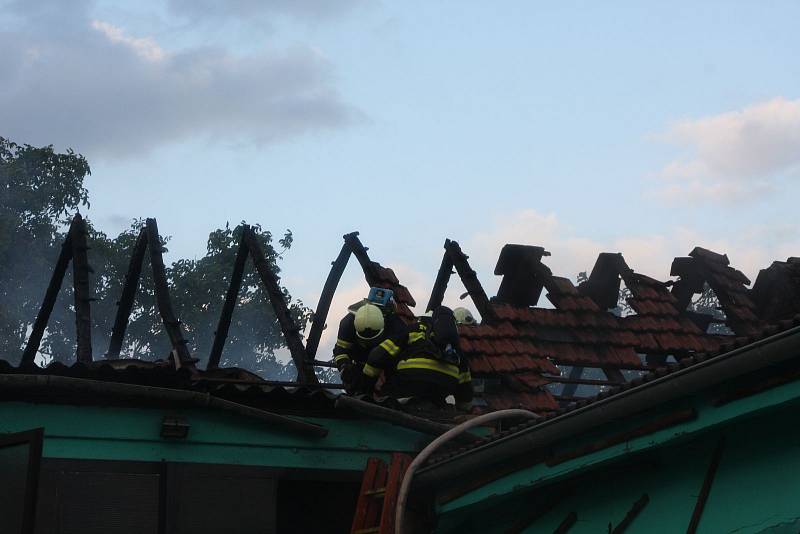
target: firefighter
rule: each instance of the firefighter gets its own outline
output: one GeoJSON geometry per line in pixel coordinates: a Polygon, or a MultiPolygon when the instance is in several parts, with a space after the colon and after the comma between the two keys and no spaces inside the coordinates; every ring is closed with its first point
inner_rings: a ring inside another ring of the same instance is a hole
{"type": "Polygon", "coordinates": [[[397,398],[412,397],[429,401],[438,407],[445,406],[447,396],[453,395],[458,406],[464,409],[472,399],[472,383],[467,361],[459,347],[457,324],[452,310],[443,306],[438,308],[429,316],[419,317],[409,329],[406,337],[399,342],[395,340],[384,341],[371,351],[367,363],[363,366],[361,388],[368,393],[372,392],[378,377],[382,371],[389,371],[383,393],[397,398]]]}
{"type": "Polygon", "coordinates": [[[472,313],[467,308],[463,307],[458,307],[453,310],[453,314],[458,325],[473,325],[477,323],[477,322],[472,313]]]}
{"type": "Polygon", "coordinates": [[[370,351],[386,340],[406,338],[408,326],[394,312],[394,308],[391,290],[380,288],[372,288],[368,298],[350,307],[348,314],[340,322],[337,339],[333,352],[333,360],[339,371],[342,382],[348,392],[355,391],[362,374],[362,369],[367,360],[370,351]]]}

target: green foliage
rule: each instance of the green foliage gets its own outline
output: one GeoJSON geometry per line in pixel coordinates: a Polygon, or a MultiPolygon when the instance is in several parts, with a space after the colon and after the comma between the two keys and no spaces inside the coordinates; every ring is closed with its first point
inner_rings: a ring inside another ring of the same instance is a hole
{"type": "MultiPolygon", "coordinates": [[[[227,223],[224,229],[217,229],[209,235],[206,255],[199,260],[180,260],[174,263],[168,274],[173,283],[172,291],[177,315],[182,320],[186,336],[200,357],[206,358],[210,350],[228,286],[243,230],[242,224],[232,229],[227,223]]],[[[242,285],[221,362],[222,366],[240,366],[276,378],[294,380],[296,373],[293,367],[283,368],[276,359],[275,352],[285,345],[281,330],[268,296],[252,264],[249,260],[246,265],[242,285]]],[[[280,271],[276,261],[281,255],[272,247],[272,234],[254,225],[254,230],[271,267],[276,274],[280,271]]],[[[290,311],[297,324],[303,326],[309,321],[311,311],[298,301],[293,303],[288,292],[284,289],[284,299],[290,303],[290,311]]],[[[279,242],[285,251],[292,242],[291,232],[287,231],[279,242]]]]}
{"type": "MultiPolygon", "coordinates": [[[[17,145],[0,137],[0,346],[0,357],[16,363],[37,313],[64,238],[66,216],[81,206],[88,206],[88,193],[82,182],[90,170],[86,160],[70,151],[64,154],[56,154],[51,147],[38,148],[17,145]]],[[[209,233],[206,256],[192,260],[180,259],[166,269],[175,315],[180,318],[191,352],[203,362],[207,359],[232,272],[243,229],[241,225],[234,228],[226,227],[209,233]]],[[[246,368],[273,379],[295,379],[296,373],[293,364],[283,365],[275,356],[286,344],[273,309],[252,264],[249,260],[220,365],[246,368]]],[[[145,220],[134,220],[129,228],[113,239],[97,229],[88,221],[89,260],[94,272],[90,279],[95,300],[92,304],[93,350],[96,359],[105,354],[133,247],[145,220]]],[[[166,359],[171,347],[156,307],[152,271],[146,255],[134,308],[126,332],[121,356],[148,359],[166,359]]],[[[75,356],[75,322],[70,268],[50,319],[40,352],[45,359],[72,363],[75,356]]],[[[254,229],[271,267],[279,273],[277,262],[292,243],[292,234],[288,230],[277,240],[281,250],[274,249],[272,234],[255,225],[254,229]]],[[[291,313],[301,328],[309,322],[311,311],[284,291],[291,313]]],[[[170,240],[162,236],[162,246],[170,240]]]]}
{"type": "Polygon", "coordinates": [[[711,316],[715,320],[709,326],[707,332],[711,334],[726,335],[733,335],[734,333],[725,323],[726,317],[721,308],[718,298],[708,283],[705,283],[701,292],[693,298],[689,305],[688,309],[695,312],[711,316]]]}
{"type": "MultiPolygon", "coordinates": [[[[62,236],[58,231],[62,226],[60,218],[82,206],[88,206],[88,193],[83,184],[84,177],[91,171],[84,157],[69,151],[63,155],[55,153],[52,146],[37,148],[27,145],[18,145],[0,136],[0,356],[13,361],[18,358],[30,325],[35,317],[57,257],[62,236]]],[[[42,350],[47,351],[52,340],[46,340],[42,350]]]]}

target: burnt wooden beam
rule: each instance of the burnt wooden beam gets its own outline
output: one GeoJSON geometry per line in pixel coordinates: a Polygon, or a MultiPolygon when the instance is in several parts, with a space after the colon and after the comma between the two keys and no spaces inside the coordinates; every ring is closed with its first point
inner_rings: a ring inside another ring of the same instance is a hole
{"type": "Polygon", "coordinates": [[[611,534],[622,534],[645,507],[649,502],[649,496],[645,493],[633,504],[631,509],[627,513],[625,517],[616,527],[611,530],[611,534]]]}
{"type": "Polygon", "coordinates": [[[183,336],[180,324],[174,313],[169,292],[163,256],[163,250],[160,240],[156,220],[149,217],[146,221],[146,226],[153,277],[157,307],[177,358],[179,366],[193,366],[193,361],[187,346],[187,342],[183,336]]]}
{"type": "Polygon", "coordinates": [[[105,358],[114,359],[119,357],[124,337],[137,293],[147,245],[147,230],[142,228],[136,240],[128,267],[120,299],[117,303],[117,309],[108,350],[105,358]]]}
{"type": "Polygon", "coordinates": [[[558,402],[568,403],[573,402],[590,399],[592,397],[573,396],[555,395],[551,396],[558,402]]]}
{"type": "Polygon", "coordinates": [[[93,360],[92,354],[91,331],[91,292],[89,280],[90,267],[88,261],[87,226],[80,214],[76,214],[73,220],[70,231],[73,260],[73,282],[75,311],[77,348],[76,357],[78,362],[89,362],[93,360]]]}
{"type": "Polygon", "coordinates": [[[602,370],[608,379],[608,380],[617,384],[622,384],[626,382],[625,378],[623,374],[619,368],[613,367],[603,367],[602,370]]]}
{"type": "Polygon", "coordinates": [[[645,357],[645,362],[649,365],[657,367],[665,366],[667,362],[667,354],[647,354],[645,357]]]}
{"type": "MultiPolygon", "coordinates": [[[[646,363],[640,363],[636,364],[632,363],[614,363],[614,369],[623,370],[635,370],[639,371],[652,370],[656,370],[659,366],[653,366],[646,363]]],[[[552,354],[552,361],[557,365],[563,365],[572,366],[577,365],[573,359],[566,359],[562,358],[557,354],[552,354]]],[[[598,368],[593,366],[594,364],[585,363],[587,364],[578,364],[590,368],[598,368]]]]}
{"type": "Polygon", "coordinates": [[[580,383],[581,377],[583,375],[584,369],[582,366],[572,366],[569,374],[567,378],[568,382],[562,390],[561,395],[565,397],[573,397],[575,394],[580,383]]]}
{"type": "Polygon", "coordinates": [[[431,294],[429,301],[426,307],[426,311],[430,311],[441,306],[448,284],[450,278],[453,272],[454,264],[447,251],[445,251],[437,275],[431,294]]]}
{"type": "Polygon", "coordinates": [[[228,335],[234,309],[238,298],[242,283],[245,265],[248,255],[248,247],[244,235],[251,227],[243,225],[243,236],[240,242],[231,276],[230,282],[219,319],[217,327],[214,333],[214,338],[206,368],[210,369],[218,367],[220,362],[223,349],[228,335]]]}
{"type": "Polygon", "coordinates": [[[609,386],[617,385],[617,383],[606,380],[600,380],[580,378],[573,378],[571,373],[568,377],[543,374],[542,377],[553,383],[559,383],[579,385],[609,386]]]}
{"type": "Polygon", "coordinates": [[[477,277],[476,273],[470,266],[468,262],[468,256],[465,255],[457,242],[447,239],[445,242],[444,247],[452,262],[455,269],[468,292],[484,322],[492,322],[498,320],[491,306],[488,298],[477,277]]]}
{"type": "Polygon", "coordinates": [[[36,318],[22,356],[20,366],[33,365],[33,364],[50,317],[53,309],[70,261],[73,255],[70,231],[62,244],[60,252],[43,301],[36,318]]]}
{"type": "Polygon", "coordinates": [[[375,264],[370,259],[367,253],[368,248],[363,245],[358,237],[359,232],[353,232],[344,236],[345,243],[349,247],[361,266],[369,285],[374,286],[378,284],[380,280],[375,264]]]}
{"type": "Polygon", "coordinates": [[[347,242],[344,243],[336,259],[332,262],[332,266],[325,283],[317,306],[314,313],[308,337],[306,341],[306,352],[309,358],[313,358],[316,354],[335,291],[340,281],[348,262],[351,253],[351,249],[347,242]]]}
{"type": "Polygon", "coordinates": [[[705,505],[708,499],[710,492],[721,458],[724,446],[724,440],[721,439],[713,452],[712,458],[707,470],[700,492],[697,499],[689,525],[687,529],[687,534],[696,534],[705,505]]]}
{"type": "Polygon", "coordinates": [[[307,354],[300,335],[300,329],[292,318],[287,304],[280,286],[278,278],[270,267],[263,250],[252,229],[248,228],[244,231],[243,235],[250,252],[251,257],[261,280],[264,285],[284,336],[290,353],[298,371],[298,381],[304,383],[318,383],[312,361],[307,354]]]}
{"type": "Polygon", "coordinates": [[[315,390],[320,389],[345,389],[344,385],[340,383],[317,383],[315,384],[301,383],[294,381],[261,380],[257,381],[250,379],[222,378],[204,377],[198,377],[193,379],[193,383],[228,384],[236,384],[248,386],[258,385],[277,386],[288,388],[306,388],[315,390]]]}

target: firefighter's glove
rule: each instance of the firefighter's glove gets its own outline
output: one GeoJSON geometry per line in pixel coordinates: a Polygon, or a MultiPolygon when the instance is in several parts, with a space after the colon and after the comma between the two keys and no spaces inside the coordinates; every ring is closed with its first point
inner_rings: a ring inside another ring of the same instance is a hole
{"type": "Polygon", "coordinates": [[[359,378],[359,369],[353,363],[348,361],[343,364],[340,368],[340,376],[343,384],[350,389],[354,389],[355,384],[359,378]]]}

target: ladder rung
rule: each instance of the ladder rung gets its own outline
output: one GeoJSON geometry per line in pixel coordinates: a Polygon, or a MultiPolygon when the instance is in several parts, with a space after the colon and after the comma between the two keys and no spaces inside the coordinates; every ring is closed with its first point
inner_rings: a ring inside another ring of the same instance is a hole
{"type": "Polygon", "coordinates": [[[379,497],[385,495],[386,490],[385,486],[384,488],[379,488],[371,490],[364,492],[364,495],[368,496],[379,497]]]}

